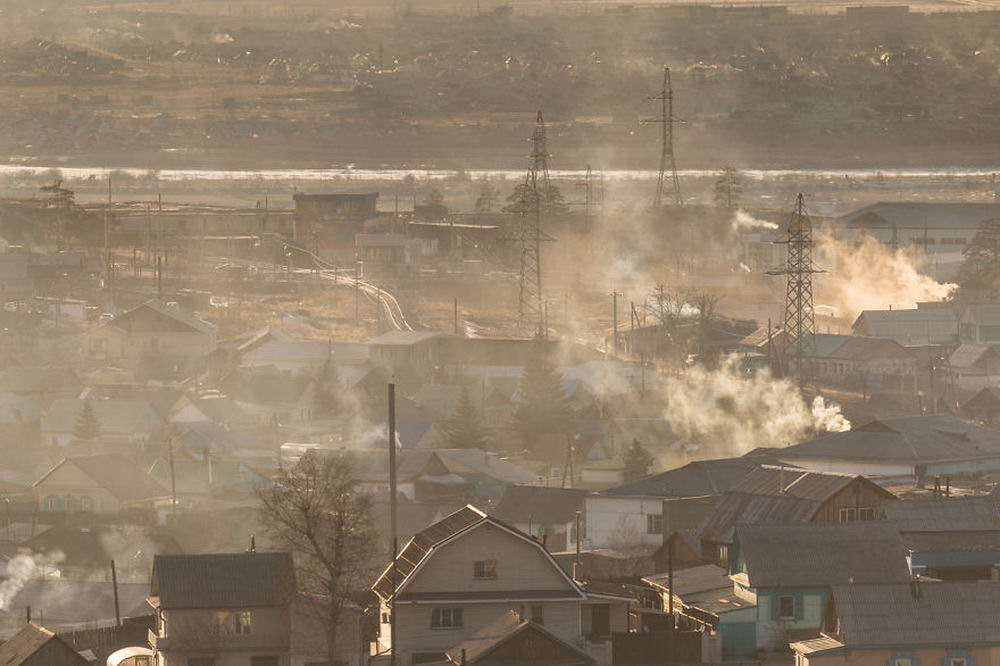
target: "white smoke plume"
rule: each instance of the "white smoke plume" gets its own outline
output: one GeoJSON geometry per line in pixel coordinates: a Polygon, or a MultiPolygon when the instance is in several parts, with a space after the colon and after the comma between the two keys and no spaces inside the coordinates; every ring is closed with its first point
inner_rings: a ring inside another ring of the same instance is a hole
{"type": "Polygon", "coordinates": [[[7,577],[0,584],[0,610],[9,610],[11,604],[17,595],[29,580],[53,575],[56,565],[64,559],[64,555],[60,553],[42,554],[30,554],[25,551],[11,558],[7,565],[7,577]]]}
{"type": "Polygon", "coordinates": [[[818,395],[810,405],[803,400],[796,385],[788,379],[775,379],[766,371],[748,374],[741,371],[740,356],[733,355],[724,359],[717,371],[694,367],[680,375],[667,378],[665,382],[665,418],[669,420],[674,431],[680,438],[718,448],[719,454],[740,455],[758,447],[782,447],[799,442],[823,432],[850,430],[850,424],[837,405],[827,403],[818,395]]]}
{"type": "Polygon", "coordinates": [[[815,281],[818,300],[837,308],[841,316],[857,316],[862,310],[895,308],[900,309],[915,308],[917,302],[946,300],[958,286],[954,284],[940,283],[919,271],[920,257],[918,252],[904,248],[892,249],[868,235],[863,235],[858,242],[847,243],[834,240],[828,235],[820,234],[818,241],[818,262],[828,273],[819,275],[815,281]],[[831,266],[823,266],[824,257],[833,262],[831,266]]]}
{"type": "Polygon", "coordinates": [[[764,230],[775,230],[779,228],[779,225],[773,222],[761,220],[742,210],[737,210],[734,215],[732,223],[734,231],[741,232],[746,232],[764,230]]]}

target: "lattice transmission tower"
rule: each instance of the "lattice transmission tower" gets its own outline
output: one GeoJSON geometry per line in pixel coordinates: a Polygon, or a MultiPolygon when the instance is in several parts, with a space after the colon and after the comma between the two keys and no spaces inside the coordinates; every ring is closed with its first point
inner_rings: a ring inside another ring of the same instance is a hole
{"type": "Polygon", "coordinates": [[[787,275],[787,281],[783,328],[790,355],[796,359],[795,372],[801,378],[804,373],[802,358],[815,355],[815,321],[812,276],[823,271],[816,268],[812,260],[813,238],[812,222],[806,210],[803,195],[799,193],[788,225],[786,238],[779,242],[787,245],[787,257],[785,267],[769,271],[767,275],[787,275]]]}
{"type": "Polygon", "coordinates": [[[518,205],[518,211],[521,217],[518,235],[520,246],[519,298],[518,305],[518,332],[522,335],[532,335],[539,338],[547,338],[547,326],[542,286],[541,242],[553,240],[541,231],[542,199],[550,192],[550,182],[547,161],[548,157],[545,124],[542,112],[538,111],[532,138],[531,165],[528,170],[518,205]]]}
{"type": "Polygon", "coordinates": [[[661,115],[646,120],[642,122],[661,124],[661,156],[654,207],[659,208],[668,203],[679,206],[684,204],[681,192],[674,150],[674,123],[684,121],[674,116],[673,109],[673,95],[670,68],[664,66],[663,84],[660,94],[647,98],[651,100],[657,100],[661,102],[661,115]]]}

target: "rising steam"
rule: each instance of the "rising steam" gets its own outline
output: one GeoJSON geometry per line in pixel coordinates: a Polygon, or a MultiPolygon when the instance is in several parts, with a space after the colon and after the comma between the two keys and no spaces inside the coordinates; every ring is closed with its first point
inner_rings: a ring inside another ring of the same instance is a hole
{"type": "Polygon", "coordinates": [[[823,432],[847,431],[851,424],[841,413],[838,406],[826,403],[820,395],[809,405],[803,400],[796,385],[788,379],[774,379],[766,370],[752,375],[741,371],[740,358],[734,355],[724,359],[718,370],[708,370],[698,367],[689,368],[684,374],[668,378],[665,383],[666,407],[664,416],[679,437],[718,449],[719,454],[740,455],[758,447],[781,447],[796,443],[823,432]]]}
{"type": "Polygon", "coordinates": [[[764,230],[777,230],[780,226],[773,222],[761,220],[742,210],[737,210],[733,217],[733,230],[739,232],[748,232],[764,230]]]}
{"type": "Polygon", "coordinates": [[[11,604],[17,595],[29,580],[52,574],[55,566],[64,559],[63,553],[43,554],[28,554],[22,552],[12,558],[7,565],[7,578],[0,582],[0,610],[9,610],[11,604]]]}
{"type": "Polygon", "coordinates": [[[842,316],[857,316],[862,310],[894,308],[915,308],[917,302],[946,300],[958,286],[954,284],[942,284],[919,271],[920,257],[918,252],[903,248],[891,249],[868,235],[863,235],[858,242],[849,244],[834,240],[829,235],[820,235],[818,241],[819,254],[834,258],[835,266],[816,280],[818,298],[825,304],[836,307],[842,316]]]}

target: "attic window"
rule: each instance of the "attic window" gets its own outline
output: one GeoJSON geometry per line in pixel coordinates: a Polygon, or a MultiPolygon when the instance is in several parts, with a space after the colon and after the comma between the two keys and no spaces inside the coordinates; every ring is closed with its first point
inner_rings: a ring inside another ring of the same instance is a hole
{"type": "Polygon", "coordinates": [[[495,579],[497,576],[497,560],[492,559],[490,560],[478,560],[474,562],[474,578],[479,579],[495,579]]]}

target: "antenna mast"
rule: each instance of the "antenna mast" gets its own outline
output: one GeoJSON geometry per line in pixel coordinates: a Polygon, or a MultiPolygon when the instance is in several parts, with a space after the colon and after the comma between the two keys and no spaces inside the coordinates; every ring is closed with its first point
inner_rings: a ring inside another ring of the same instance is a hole
{"type": "Polygon", "coordinates": [[[683,120],[675,117],[673,111],[673,95],[670,68],[665,66],[664,71],[662,88],[660,94],[647,98],[651,100],[659,100],[661,104],[661,112],[660,116],[643,121],[647,123],[657,123],[661,125],[661,156],[654,207],[658,208],[670,204],[680,206],[684,204],[680,189],[679,178],[676,165],[673,142],[673,128],[675,122],[683,122],[683,120]],[[668,167],[670,172],[670,184],[667,183],[667,173],[668,167]]]}

